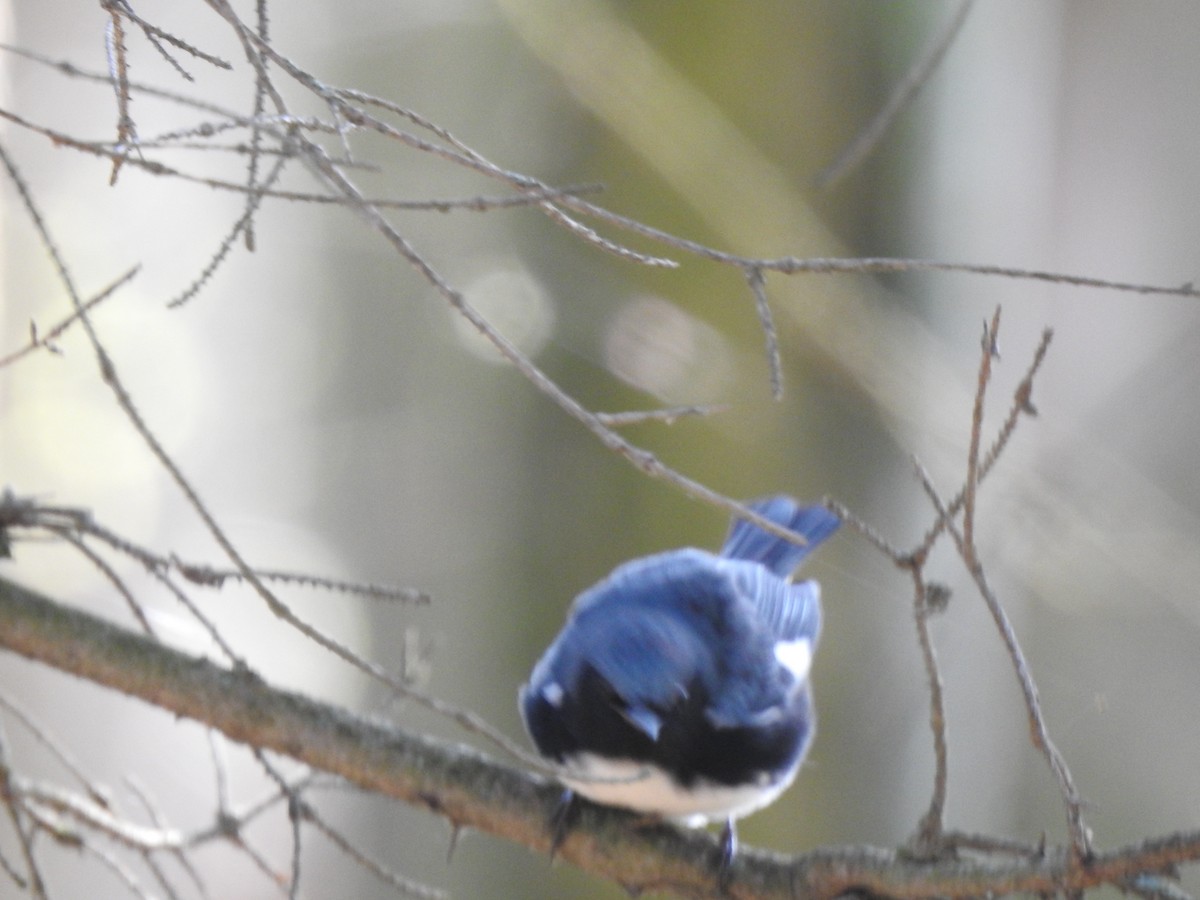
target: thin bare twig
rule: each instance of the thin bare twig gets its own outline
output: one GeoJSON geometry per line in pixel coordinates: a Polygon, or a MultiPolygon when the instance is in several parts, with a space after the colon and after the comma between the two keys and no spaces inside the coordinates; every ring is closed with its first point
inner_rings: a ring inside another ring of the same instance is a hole
{"type": "Polygon", "coordinates": [[[143,608],[119,574],[108,564],[106,560],[90,548],[83,540],[69,529],[50,527],[48,531],[70,544],[92,564],[117,591],[145,633],[153,638],[157,635],[143,608]]]}
{"type": "Polygon", "coordinates": [[[778,337],[765,289],[765,281],[762,268],[750,267],[745,270],[745,278],[754,300],[759,323],[764,336],[766,355],[769,373],[769,381],[773,398],[778,401],[782,399],[783,389],[782,363],[778,343],[778,337]]]}
{"type": "MultiPolygon", "coordinates": [[[[1022,414],[1033,415],[1036,411],[1031,399],[1034,379],[1044,361],[1054,332],[1047,328],[1043,333],[1030,365],[1015,390],[1011,404],[1003,423],[987,452],[979,463],[976,483],[981,484],[991,472],[1015,430],[1022,414]]],[[[929,529],[917,549],[911,552],[910,556],[921,557],[927,555],[933,544],[944,530],[945,520],[939,519],[929,529]]],[[[965,484],[946,506],[952,518],[961,511],[966,498],[966,488],[965,484]]]]}
{"type": "Polygon", "coordinates": [[[210,727],[206,731],[214,771],[217,800],[217,810],[214,823],[210,827],[188,837],[186,845],[197,846],[213,839],[227,841],[242,851],[256,868],[278,889],[282,891],[286,882],[255,849],[245,841],[243,833],[245,827],[254,817],[277,804],[284,795],[277,788],[264,800],[240,816],[233,811],[225,755],[225,735],[210,727]]]}
{"type": "Polygon", "coordinates": [[[402,877],[365,853],[317,812],[312,806],[305,804],[302,809],[305,821],[309,822],[335,846],[365,870],[370,872],[383,883],[400,892],[424,900],[443,900],[449,896],[445,892],[421,883],[402,877]]]}
{"type": "Polygon", "coordinates": [[[292,835],[291,875],[287,882],[288,896],[293,900],[298,896],[301,880],[302,845],[301,822],[302,818],[301,809],[304,804],[300,791],[295,788],[280,774],[262,749],[256,747],[251,749],[253,755],[270,780],[276,784],[280,793],[286,800],[292,835]]]}
{"type": "Polygon", "coordinates": [[[85,774],[77,760],[19,704],[7,695],[0,693],[0,704],[57,762],[77,783],[94,803],[102,806],[107,804],[108,799],[104,792],[100,791],[85,774]]]}
{"type": "Polygon", "coordinates": [[[519,349],[493,327],[415,248],[378,210],[370,205],[346,174],[333,165],[324,149],[302,135],[298,135],[308,161],[334,189],[355,201],[354,207],[383,238],[473,327],[496,347],[504,358],[536,388],[556,403],[562,410],[582,424],[608,448],[648,475],[668,481],[686,493],[748,521],[771,533],[801,545],[805,543],[802,537],[755,513],[740,503],[665,465],[652,454],[621,437],[551,379],[519,349]]]}
{"type": "Polygon", "coordinates": [[[969,567],[976,566],[974,536],[976,496],[979,479],[979,458],[982,435],[984,403],[991,374],[992,361],[998,356],[998,336],[1002,310],[997,306],[990,323],[984,322],[982,349],[976,391],[973,404],[964,491],[963,516],[963,535],[965,549],[972,555],[964,560],[969,567]]]}
{"type": "MultiPolygon", "coordinates": [[[[418,605],[428,605],[431,601],[430,594],[417,589],[343,580],[309,573],[276,570],[256,569],[255,574],[265,581],[276,582],[387,601],[396,601],[418,605]]],[[[244,577],[240,571],[233,569],[219,569],[204,565],[185,562],[174,555],[162,558],[165,564],[174,567],[188,580],[200,585],[218,587],[230,580],[243,581],[244,577]]]]}
{"type": "Polygon", "coordinates": [[[975,0],[962,0],[956,11],[928,43],[922,53],[897,84],[881,109],[829,165],[815,176],[813,184],[820,189],[826,189],[838,183],[872,153],[901,112],[908,106],[919,91],[929,80],[959,33],[975,0]]]}
{"type": "Polygon", "coordinates": [[[725,410],[727,407],[719,405],[689,405],[663,409],[643,410],[610,413],[595,412],[597,419],[606,426],[612,428],[623,427],[651,422],[660,422],[666,425],[672,425],[681,418],[690,417],[705,417],[725,410]]]}
{"type": "MultiPolygon", "coordinates": [[[[264,601],[274,614],[295,629],[353,666],[402,694],[418,698],[404,683],[298,617],[268,589],[244,558],[139,412],[82,305],[78,291],[23,180],[6,152],[0,147],[0,158],[17,188],[44,244],[56,264],[61,280],[79,315],[79,319],[96,355],[102,380],[108,385],[129,422],[155,458],[168,474],[203,524],[246,581],[264,601]]],[[[480,725],[481,733],[488,734],[504,746],[517,746],[493,727],[480,725]]],[[[215,629],[209,631],[235,663],[245,665],[228,647],[215,629]]],[[[423,698],[433,709],[442,706],[429,698],[423,698]]],[[[475,715],[464,715],[465,720],[483,722],[475,715]]],[[[181,592],[181,601],[190,603],[181,592]]],[[[167,584],[170,580],[159,576],[167,584]]]]}
{"type": "Polygon", "coordinates": [[[178,37],[146,21],[136,14],[126,0],[101,0],[105,9],[118,13],[137,25],[142,30],[146,37],[172,67],[186,80],[190,82],[195,80],[161,45],[165,42],[184,52],[215,67],[226,70],[232,70],[232,64],[214,55],[204,52],[178,37]]]}
{"type": "MultiPolygon", "coordinates": [[[[116,0],[102,0],[101,4],[111,16],[106,32],[109,71],[117,103],[118,118],[115,144],[126,152],[137,140],[136,126],[130,112],[131,96],[128,80],[128,63],[123,21],[116,0]]],[[[123,155],[114,155],[109,184],[115,186],[123,159],[123,155]]]]}
{"type": "MultiPolygon", "coordinates": [[[[1043,755],[1060,788],[1066,813],[1073,860],[1078,865],[1084,865],[1093,855],[1091,834],[1083,820],[1082,812],[1083,802],[1078,792],[1066,761],[1051,739],[1041,710],[1038,690],[1011,623],[1002,605],[987,580],[983,567],[976,562],[970,573],[996,624],[1013,665],[1025,703],[1032,743],[1043,755]]],[[[974,553],[965,547],[965,541],[955,530],[951,529],[962,554],[974,553]]]]}
{"type": "MultiPolygon", "coordinates": [[[[698,257],[744,269],[755,267],[787,274],[830,274],[941,271],[1044,281],[1058,284],[1155,295],[1200,297],[1200,291],[1190,282],[1177,287],[1118,281],[1015,267],[899,258],[802,258],[794,256],[758,259],[731,254],[670,233],[590,203],[579,196],[568,195],[555,198],[560,205],[698,257]]],[[[507,182],[522,190],[551,190],[539,180],[497,167],[432,122],[395,103],[355,90],[325,86],[303,70],[275,52],[268,43],[258,46],[261,58],[270,58],[304,86],[329,102],[332,96],[375,105],[404,116],[452,145],[447,148],[392,128],[359,110],[346,108],[341,111],[350,124],[375,129],[412,147],[507,182]]],[[[249,121],[235,113],[212,104],[154,86],[129,81],[130,89],[243,122],[249,121]]],[[[19,48],[0,44],[1,49],[57,69],[68,76],[110,82],[110,76],[83,70],[69,62],[59,61],[19,48]]],[[[0,110],[1,115],[21,126],[45,134],[55,142],[111,157],[116,150],[98,151],[96,146],[36,125],[8,111],[0,110]]],[[[228,18],[245,41],[254,34],[225,4],[214,0],[210,4],[228,18]]],[[[246,191],[245,183],[231,188],[246,191]]],[[[147,171],[155,171],[155,165],[147,165],[147,171]]]]}
{"type": "Polygon", "coordinates": [[[945,504],[920,460],[913,459],[916,474],[938,516],[918,548],[906,554],[898,554],[877,540],[898,566],[908,571],[913,579],[917,634],[930,691],[930,720],[934,741],[935,763],[934,786],[929,809],[922,818],[912,845],[913,852],[922,857],[935,857],[953,844],[942,831],[947,779],[947,747],[941,677],[928,628],[928,616],[934,611],[931,600],[934,587],[925,581],[924,568],[929,553],[938,536],[949,529],[959,553],[996,620],[1025,695],[1035,747],[1043,752],[1064,793],[1074,847],[1087,847],[1076,842],[1080,834],[1087,835],[1078,819],[1078,800],[1064,761],[1048,742],[1032,678],[1003,609],[987,584],[973,541],[977,487],[1007,445],[1022,412],[1030,412],[1033,379],[1045,357],[1051,337],[1050,329],[1045,330],[1031,363],[1017,389],[1006,419],[986,455],[980,460],[984,401],[990,378],[992,361],[998,357],[997,343],[1001,310],[997,308],[990,323],[985,322],[977,387],[973,405],[965,484],[950,504],[945,504]],[[962,532],[955,525],[954,518],[960,510],[964,513],[962,532]]]}
{"type": "Polygon", "coordinates": [[[1032,402],[1033,381],[1044,360],[1053,336],[1053,329],[1045,328],[1031,364],[1015,390],[1012,403],[1004,421],[993,443],[979,463],[979,478],[980,482],[988,474],[1007,444],[1019,420],[1022,415],[1036,415],[1036,408],[1032,402]]]}
{"type": "Polygon", "coordinates": [[[823,505],[837,516],[845,526],[851,528],[898,565],[903,566],[905,554],[890,543],[877,529],[870,525],[841,502],[828,497],[823,499],[823,505]]]}
{"type": "Polygon", "coordinates": [[[932,611],[930,600],[931,586],[926,583],[920,566],[913,565],[910,570],[913,580],[914,604],[914,619],[930,695],[930,725],[934,745],[935,767],[933,786],[929,808],[920,821],[913,849],[918,855],[932,857],[940,853],[944,842],[944,815],[948,778],[948,749],[943,691],[944,687],[939,668],[936,651],[929,630],[929,618],[932,611]]]}
{"type": "MultiPolygon", "coordinates": [[[[254,212],[261,200],[262,195],[258,183],[258,171],[262,150],[263,130],[255,125],[251,130],[251,138],[246,183],[252,194],[247,200],[245,215],[244,244],[248,251],[254,252],[256,243],[253,218],[254,212]]],[[[253,116],[256,121],[265,111],[266,98],[265,65],[264,70],[256,74],[254,92],[253,116]]],[[[256,4],[256,20],[258,33],[264,41],[269,40],[269,19],[265,0],[259,0],[256,4]]]]}
{"type": "MultiPolygon", "coordinates": [[[[4,764],[0,767],[0,801],[4,806],[10,820],[20,848],[26,874],[22,875],[6,863],[5,867],[20,887],[28,890],[36,900],[47,900],[45,881],[41,873],[33,847],[28,811],[24,808],[15,783],[15,775],[5,760],[4,764]]],[[[6,747],[6,743],[1,741],[2,745],[6,747]]]]}
{"type": "MultiPolygon", "coordinates": [[[[254,189],[255,172],[252,172],[248,180],[250,187],[255,191],[247,196],[243,213],[235,222],[197,277],[181,292],[167,303],[168,308],[177,308],[191,300],[206,284],[230,252],[239,234],[245,234],[249,251],[253,249],[252,226],[254,217],[263,199],[264,195],[261,189],[254,189]]],[[[281,176],[288,160],[286,156],[277,159],[262,184],[262,189],[269,189],[281,176]]],[[[258,155],[251,155],[252,168],[256,164],[258,155]]]]}
{"type": "MultiPolygon", "coordinates": [[[[560,200],[562,205],[699,258],[743,269],[755,267],[784,274],[865,274],[920,272],[960,273],[1040,281],[1076,287],[1087,287],[1148,295],[1200,297],[1200,290],[1191,281],[1177,287],[1127,282],[1039,270],[988,264],[959,263],[916,258],[866,257],[843,258],[831,257],[806,258],[793,256],[770,258],[753,258],[730,253],[671,233],[604,208],[581,197],[565,197],[560,200]]],[[[512,179],[519,177],[498,171],[496,176],[512,179]]]]}
{"type": "MultiPolygon", "coordinates": [[[[162,830],[168,827],[165,819],[145,787],[134,776],[126,775],[123,780],[130,792],[140,805],[154,827],[162,830]]],[[[183,848],[172,851],[171,855],[191,879],[193,884],[202,897],[207,897],[208,893],[200,874],[183,848]]],[[[161,887],[172,897],[177,896],[167,877],[150,853],[143,853],[143,860],[152,871],[161,887]]]]}
{"type": "Polygon", "coordinates": [[[967,568],[997,627],[1014,668],[1026,707],[1031,740],[1034,746],[1045,758],[1053,776],[1059,784],[1067,816],[1073,865],[1084,865],[1092,856],[1091,835],[1082,819],[1082,803],[1065,760],[1051,740],[1041,710],[1037,688],[1008,616],[988,582],[983,567],[973,549],[968,548],[964,536],[954,524],[949,510],[942,501],[925,469],[917,462],[917,470],[926,493],[953,540],[964,563],[969,559],[974,560],[967,568]]]}
{"type": "MultiPolygon", "coordinates": [[[[31,322],[30,342],[24,347],[0,358],[0,369],[42,348],[58,352],[53,342],[80,319],[80,312],[76,310],[59,322],[43,335],[31,322]]],[[[140,271],[140,266],[134,266],[100,292],[83,303],[82,308],[85,314],[110,297],[120,288],[129,282],[140,271]]]]}
{"type": "MultiPolygon", "coordinates": [[[[113,550],[137,561],[148,571],[157,575],[168,575],[172,570],[196,585],[219,588],[229,581],[244,581],[242,573],[236,569],[214,567],[204,564],[186,561],[174,554],[160,555],[125,538],[96,521],[86,510],[45,505],[29,499],[20,498],[8,491],[0,494],[0,527],[43,530],[62,539],[74,538],[73,547],[82,537],[93,537],[113,550]]],[[[431,602],[430,595],[417,589],[338,579],[312,573],[277,570],[255,569],[257,576],[263,580],[364,597],[374,600],[425,605],[431,602]]],[[[135,613],[140,622],[144,617],[135,613]]],[[[89,553],[89,559],[99,558],[89,553]]]]}
{"type": "Polygon", "coordinates": [[[1076,287],[1087,287],[1148,295],[1200,297],[1200,290],[1191,281],[1176,287],[1127,282],[1039,270],[988,264],[958,263],[924,259],[896,258],[818,258],[806,259],[786,257],[758,262],[762,267],[788,274],[808,273],[821,274],[849,273],[947,272],[958,272],[970,274],[1039,281],[1076,287]]]}
{"type": "MultiPolygon", "coordinates": [[[[997,342],[1001,311],[998,306],[990,323],[984,329],[978,384],[973,412],[966,482],[964,489],[963,524],[961,537],[951,529],[960,553],[999,630],[1014,667],[1025,700],[1031,736],[1035,747],[1043,753],[1063,795],[1072,847],[1076,860],[1081,863],[1092,855],[1091,836],[1082,819],[1082,803],[1065,759],[1051,740],[1041,710],[1036,685],[1006,612],[988,583],[974,540],[975,505],[980,467],[979,456],[981,443],[983,404],[993,359],[998,356],[997,342]]],[[[1025,410],[1029,405],[1029,395],[1032,373],[1018,387],[1013,407],[1025,410]]],[[[1045,333],[1029,371],[1034,372],[1041,365],[1048,339],[1045,333]]],[[[1011,430],[1007,421],[995,446],[1002,449],[1011,430]]]]}

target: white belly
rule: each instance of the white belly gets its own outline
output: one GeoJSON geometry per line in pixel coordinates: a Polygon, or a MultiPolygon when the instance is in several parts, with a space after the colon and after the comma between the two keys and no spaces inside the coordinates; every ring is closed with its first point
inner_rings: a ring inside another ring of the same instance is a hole
{"type": "Polygon", "coordinates": [[[583,779],[560,776],[563,783],[580,795],[597,803],[650,813],[681,822],[691,827],[698,827],[710,821],[741,818],[773,802],[793,782],[798,766],[772,780],[765,772],[759,782],[750,785],[730,786],[707,782],[696,782],[686,791],[660,770],[647,764],[624,760],[610,760],[590,754],[582,754],[570,760],[568,768],[579,773],[583,779]],[[608,779],[603,781],[585,780],[589,778],[608,779]]]}

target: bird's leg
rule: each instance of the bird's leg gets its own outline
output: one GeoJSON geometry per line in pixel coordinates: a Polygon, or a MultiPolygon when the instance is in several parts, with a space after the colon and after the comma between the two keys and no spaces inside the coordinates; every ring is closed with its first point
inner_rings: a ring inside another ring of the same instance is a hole
{"type": "Polygon", "coordinates": [[[550,824],[552,838],[550,850],[550,857],[552,861],[569,833],[572,823],[576,806],[575,801],[575,793],[571,789],[565,788],[559,798],[551,817],[550,824]]]}
{"type": "Polygon", "coordinates": [[[732,877],[732,866],[738,850],[738,842],[733,818],[727,818],[721,831],[720,838],[720,855],[718,865],[718,876],[720,886],[723,892],[727,888],[732,877]]]}

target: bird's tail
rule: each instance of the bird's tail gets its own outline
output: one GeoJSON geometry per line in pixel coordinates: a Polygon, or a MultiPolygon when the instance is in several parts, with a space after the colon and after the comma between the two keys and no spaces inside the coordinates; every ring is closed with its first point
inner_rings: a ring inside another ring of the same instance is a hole
{"type": "Polygon", "coordinates": [[[767,532],[759,527],[741,519],[734,519],[720,555],[730,558],[759,562],[777,575],[785,577],[791,574],[814,548],[835,532],[840,525],[840,519],[822,506],[802,506],[792,498],[783,494],[749,503],[748,507],[767,519],[802,535],[808,540],[806,546],[799,546],[767,532]]]}

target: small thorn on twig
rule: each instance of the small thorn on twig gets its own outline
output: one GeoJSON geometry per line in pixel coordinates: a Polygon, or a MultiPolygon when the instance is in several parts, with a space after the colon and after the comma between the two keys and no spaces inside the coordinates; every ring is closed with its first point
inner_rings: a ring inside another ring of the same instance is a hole
{"type": "Polygon", "coordinates": [[[1032,380],[1028,379],[1020,384],[1015,396],[1015,403],[1022,413],[1035,417],[1038,415],[1038,410],[1031,400],[1032,388],[1032,380]]]}

